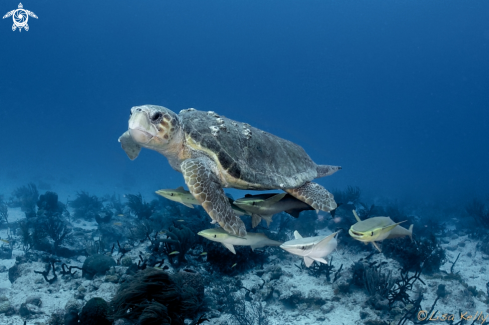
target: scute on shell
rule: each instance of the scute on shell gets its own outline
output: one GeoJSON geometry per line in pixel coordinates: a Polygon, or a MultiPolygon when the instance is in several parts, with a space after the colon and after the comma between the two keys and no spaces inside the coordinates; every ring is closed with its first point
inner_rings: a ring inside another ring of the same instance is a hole
{"type": "Polygon", "coordinates": [[[253,127],[246,123],[240,123],[218,115],[214,112],[192,111],[187,111],[179,115],[184,133],[201,146],[215,154],[219,163],[232,177],[251,184],[258,184],[263,188],[275,189],[280,188],[295,188],[317,177],[317,166],[307,154],[301,146],[253,127]],[[224,122],[220,125],[225,125],[226,129],[220,132],[216,124],[216,117],[224,122]]]}

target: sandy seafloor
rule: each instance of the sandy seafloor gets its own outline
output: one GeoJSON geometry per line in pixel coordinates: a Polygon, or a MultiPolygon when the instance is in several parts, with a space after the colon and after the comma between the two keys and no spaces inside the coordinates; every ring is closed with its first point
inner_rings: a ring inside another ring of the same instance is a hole
{"type": "MultiPolygon", "coordinates": [[[[334,295],[335,284],[328,283],[324,275],[317,278],[297,268],[301,261],[299,257],[289,254],[279,254],[280,256],[271,256],[262,270],[253,269],[234,277],[241,280],[244,287],[249,289],[258,288],[264,284],[264,288],[273,288],[273,299],[263,303],[270,324],[294,324],[298,325],[327,324],[363,324],[369,320],[380,320],[397,324],[393,317],[381,311],[377,311],[364,305],[368,297],[364,289],[353,289],[347,294],[334,295]],[[282,270],[280,278],[271,279],[270,275],[278,265],[282,270]],[[311,299],[325,302],[320,306],[307,303],[311,299]],[[295,300],[293,308],[284,301],[295,300]],[[360,317],[361,310],[365,313],[360,317]]],[[[47,324],[52,313],[64,309],[67,302],[73,299],[81,286],[86,289],[82,305],[92,297],[101,297],[109,301],[119,285],[105,281],[105,276],[97,276],[92,280],[84,280],[79,272],[73,279],[64,279],[60,276],[57,282],[49,285],[40,274],[34,274],[34,270],[42,271],[45,264],[41,261],[23,265],[21,276],[12,285],[8,278],[8,269],[14,265],[15,258],[24,254],[22,250],[15,248],[11,259],[0,259],[0,297],[7,298],[9,302],[17,311],[26,298],[34,296],[40,297],[42,304],[36,317],[27,320],[27,324],[47,324]]],[[[461,274],[463,281],[486,293],[486,285],[489,281],[489,258],[476,250],[477,242],[469,239],[467,235],[457,235],[456,225],[449,225],[449,235],[441,240],[447,255],[447,261],[439,271],[450,273],[450,266],[460,252],[460,257],[454,269],[461,274]]],[[[445,284],[449,293],[447,297],[439,300],[435,308],[440,313],[455,314],[455,322],[460,320],[459,310],[475,315],[478,311],[485,317],[489,315],[489,308],[483,298],[470,297],[462,284],[457,281],[447,281],[423,274],[421,277],[426,284],[417,283],[424,292],[423,309],[428,310],[436,297],[436,291],[439,284],[445,284]]],[[[343,264],[342,277],[338,282],[349,278],[348,268],[361,258],[367,256],[369,252],[354,254],[350,251],[339,250],[332,254],[336,268],[343,264]]],[[[59,194],[60,201],[65,202],[70,195],[72,200],[76,195],[76,190],[70,185],[55,186],[51,190],[59,194]]],[[[231,324],[229,315],[212,310],[206,315],[214,318],[203,324],[231,324]]],[[[0,324],[23,324],[24,320],[17,313],[11,317],[0,313],[0,324]]],[[[399,264],[381,254],[376,254],[370,261],[387,261],[394,275],[398,274],[399,264]]],[[[4,183],[0,184],[0,193],[7,199],[14,189],[25,184],[15,182],[15,185],[8,186],[4,183]]],[[[19,208],[11,208],[9,212],[9,221],[13,222],[25,217],[19,208]]],[[[97,229],[96,222],[80,221],[72,226],[88,229],[97,229]]],[[[81,256],[75,259],[60,259],[70,265],[82,266],[85,257],[81,256]]],[[[147,242],[133,249],[128,255],[137,261],[137,253],[144,250],[147,242]]],[[[117,189],[106,191],[102,186],[97,190],[87,191],[96,195],[111,194],[117,189]]],[[[6,238],[6,228],[0,230],[0,238],[6,238]]],[[[326,235],[331,232],[327,229],[320,231],[319,235],[326,235]]],[[[125,267],[117,267],[118,272],[125,272],[125,267]]],[[[206,294],[213,288],[206,287],[206,294]]],[[[174,271],[168,262],[170,272],[174,271]]],[[[46,191],[39,189],[40,195],[46,191]]],[[[429,323],[442,323],[437,320],[429,323]]],[[[246,290],[240,289],[244,295],[246,290]]]]}

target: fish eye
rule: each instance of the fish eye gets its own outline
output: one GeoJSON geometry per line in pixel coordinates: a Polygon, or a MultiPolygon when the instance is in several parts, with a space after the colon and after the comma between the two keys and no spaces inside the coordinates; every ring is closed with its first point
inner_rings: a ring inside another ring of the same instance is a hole
{"type": "Polygon", "coordinates": [[[303,247],[300,249],[305,250],[305,246],[301,246],[303,247]]]}
{"type": "Polygon", "coordinates": [[[252,205],[255,205],[255,201],[254,202],[253,200],[252,205]]]}
{"type": "Polygon", "coordinates": [[[218,235],[214,235],[214,238],[218,237],[216,236],[218,235]]]}
{"type": "Polygon", "coordinates": [[[373,234],[373,230],[371,233],[371,236],[373,236],[374,232],[373,234]]]}
{"type": "Polygon", "coordinates": [[[173,196],[175,194],[171,193],[170,192],[170,196],[173,196]]]}

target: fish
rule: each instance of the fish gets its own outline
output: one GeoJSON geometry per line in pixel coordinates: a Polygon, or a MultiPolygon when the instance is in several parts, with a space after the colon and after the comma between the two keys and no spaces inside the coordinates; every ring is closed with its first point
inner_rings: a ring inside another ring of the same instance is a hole
{"type": "Polygon", "coordinates": [[[181,253],[178,251],[174,251],[170,253],[168,254],[170,255],[175,255],[181,253]]]}
{"type": "Polygon", "coordinates": [[[125,215],[123,214],[119,214],[116,216],[122,217],[125,215]]]}
{"type": "MultiPolygon", "coordinates": [[[[201,205],[201,203],[197,200],[195,198],[191,193],[180,186],[176,189],[164,189],[156,191],[155,193],[168,199],[182,204],[190,208],[194,208],[194,205],[201,205]]],[[[228,198],[232,208],[234,212],[237,216],[241,216],[247,214],[244,210],[238,207],[233,204],[233,199],[228,198]]]]}
{"type": "Polygon", "coordinates": [[[113,225],[120,226],[122,226],[122,223],[120,222],[114,222],[113,225]]]}
{"type": "Polygon", "coordinates": [[[225,247],[234,254],[236,253],[234,246],[250,246],[252,250],[266,246],[280,246],[282,242],[275,241],[268,238],[265,234],[261,233],[256,233],[248,232],[245,237],[238,237],[231,235],[221,228],[211,228],[199,232],[198,235],[199,235],[209,240],[221,243],[225,247]]]}
{"type": "Polygon", "coordinates": [[[11,243],[9,241],[4,239],[0,239],[0,241],[1,241],[8,244],[11,243]]]}
{"type": "Polygon", "coordinates": [[[252,216],[252,227],[255,228],[261,221],[263,218],[267,223],[267,227],[272,221],[272,217],[273,215],[284,211],[295,218],[299,217],[300,212],[307,210],[315,210],[311,206],[287,193],[268,193],[266,194],[252,195],[248,194],[243,198],[233,201],[234,204],[245,211],[252,216]]]}
{"type": "Polygon", "coordinates": [[[325,264],[329,264],[324,258],[333,252],[337,245],[336,236],[338,232],[333,233],[327,236],[319,236],[303,238],[296,229],[294,232],[295,239],[283,243],[280,247],[289,253],[303,257],[306,267],[310,267],[314,261],[316,261],[325,264]]]}
{"type": "Polygon", "coordinates": [[[199,255],[203,256],[207,255],[207,252],[203,252],[199,255]]]}
{"type": "Polygon", "coordinates": [[[185,222],[185,220],[179,219],[180,220],[175,220],[178,222],[185,222]]]}
{"type": "Polygon", "coordinates": [[[351,237],[366,244],[371,243],[380,252],[382,251],[376,243],[376,242],[388,239],[409,236],[412,241],[413,224],[407,229],[399,225],[405,221],[396,223],[389,217],[385,217],[381,216],[369,218],[362,221],[358,216],[355,210],[353,210],[353,214],[358,222],[352,225],[349,230],[349,233],[351,237]]]}
{"type": "Polygon", "coordinates": [[[232,268],[234,268],[237,264],[238,263],[234,263],[231,267],[232,268]]]}

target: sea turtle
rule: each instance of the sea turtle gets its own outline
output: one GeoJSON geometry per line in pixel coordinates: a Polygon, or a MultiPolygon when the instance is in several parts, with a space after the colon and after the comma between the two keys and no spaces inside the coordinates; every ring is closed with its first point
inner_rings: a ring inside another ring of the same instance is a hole
{"type": "Polygon", "coordinates": [[[23,27],[27,32],[29,29],[29,25],[27,24],[28,20],[28,16],[30,16],[37,19],[39,17],[32,12],[28,10],[23,9],[23,7],[22,3],[19,3],[18,8],[9,12],[3,16],[3,19],[7,18],[11,16],[12,16],[13,20],[12,30],[15,31],[17,27],[18,28],[20,33],[23,27]]]}
{"type": "Polygon", "coordinates": [[[243,221],[234,214],[228,199],[223,190],[223,186],[247,190],[264,190],[281,189],[318,210],[331,211],[337,207],[332,194],[320,185],[311,181],[316,178],[331,175],[342,167],[326,165],[316,165],[303,149],[298,145],[253,127],[247,124],[234,121],[211,111],[207,112],[190,109],[182,110],[178,115],[165,107],[152,105],[132,107],[129,122],[129,129],[118,139],[131,161],[137,157],[142,147],[154,150],[164,155],[168,160],[172,168],[183,173],[185,182],[193,196],[200,202],[211,218],[232,235],[245,237],[247,233],[243,221]]]}

